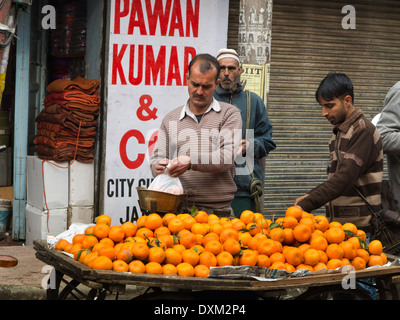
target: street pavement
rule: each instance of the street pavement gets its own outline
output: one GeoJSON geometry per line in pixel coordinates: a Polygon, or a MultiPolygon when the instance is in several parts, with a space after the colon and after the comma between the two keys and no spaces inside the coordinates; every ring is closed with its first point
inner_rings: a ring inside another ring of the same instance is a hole
{"type": "Polygon", "coordinates": [[[16,266],[9,268],[0,268],[0,300],[33,300],[46,299],[46,291],[42,286],[42,281],[46,274],[41,272],[45,264],[35,257],[35,251],[32,246],[12,245],[8,246],[0,246],[0,255],[9,255],[18,259],[18,263],[16,266]]]}

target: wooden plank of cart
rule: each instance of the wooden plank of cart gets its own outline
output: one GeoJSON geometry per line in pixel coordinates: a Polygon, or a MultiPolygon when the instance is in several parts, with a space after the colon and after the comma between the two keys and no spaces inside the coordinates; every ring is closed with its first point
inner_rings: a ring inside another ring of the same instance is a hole
{"type": "MultiPolygon", "coordinates": [[[[205,297],[209,299],[215,294],[220,297],[223,290],[231,295],[244,293],[258,299],[269,298],[279,299],[287,296],[288,292],[295,290],[303,292],[293,299],[323,299],[332,298],[332,292],[343,293],[362,299],[369,299],[370,297],[357,287],[356,289],[346,289],[342,284],[343,278],[349,275],[342,272],[294,277],[272,281],[262,281],[251,279],[202,278],[144,274],[99,270],[94,270],[55,249],[50,249],[46,241],[40,240],[34,242],[34,248],[38,259],[54,267],[56,274],[56,282],[50,284],[47,294],[47,299],[66,299],[72,296],[76,298],[82,297],[88,299],[104,299],[108,293],[123,293],[127,285],[134,285],[149,288],[145,293],[137,297],[137,299],[163,299],[200,298],[205,297]],[[77,287],[82,284],[89,289],[87,294],[83,294],[77,287]],[[65,282],[65,286],[60,286],[61,282],[65,282]]],[[[395,265],[366,269],[355,273],[357,281],[361,282],[366,279],[373,278],[378,291],[378,299],[398,299],[396,287],[393,280],[400,275],[400,265],[395,265]]]]}

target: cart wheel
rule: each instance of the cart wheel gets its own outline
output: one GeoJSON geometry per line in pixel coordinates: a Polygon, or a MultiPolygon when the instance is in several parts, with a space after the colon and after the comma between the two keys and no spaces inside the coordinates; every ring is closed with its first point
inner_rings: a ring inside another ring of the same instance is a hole
{"type": "Polygon", "coordinates": [[[296,298],[298,300],[373,300],[364,290],[360,289],[343,289],[341,285],[336,285],[338,286],[333,285],[328,287],[314,287],[310,288],[305,292],[296,298]]]}
{"type": "Polygon", "coordinates": [[[62,290],[59,295],[59,299],[64,300],[105,300],[106,294],[107,296],[107,291],[103,289],[91,289],[83,285],[77,280],[71,280],[62,290]]]}

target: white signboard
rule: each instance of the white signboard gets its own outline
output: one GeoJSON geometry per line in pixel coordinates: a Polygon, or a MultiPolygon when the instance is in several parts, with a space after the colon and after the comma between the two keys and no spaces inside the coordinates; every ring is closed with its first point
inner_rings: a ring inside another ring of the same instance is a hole
{"type": "Polygon", "coordinates": [[[113,224],[119,224],[128,220],[133,222],[142,214],[139,207],[136,187],[148,187],[153,179],[149,166],[149,157],[156,141],[158,129],[164,116],[171,110],[186,103],[188,96],[186,82],[186,75],[189,61],[197,54],[202,53],[216,54],[220,48],[226,47],[229,4],[228,0],[111,0],[110,29],[108,65],[106,127],[105,141],[104,194],[104,212],[112,217],[113,224]]]}

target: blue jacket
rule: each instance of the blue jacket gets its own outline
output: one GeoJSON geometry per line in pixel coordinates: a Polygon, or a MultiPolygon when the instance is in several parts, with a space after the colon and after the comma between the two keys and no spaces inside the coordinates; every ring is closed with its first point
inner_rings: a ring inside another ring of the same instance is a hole
{"type": "MultiPolygon", "coordinates": [[[[269,151],[273,150],[277,147],[272,138],[272,133],[273,129],[267,114],[265,105],[262,99],[256,94],[251,91],[251,114],[249,126],[249,129],[254,129],[254,141],[251,141],[251,147],[254,151],[254,172],[256,177],[264,184],[264,171],[261,165],[260,160],[268,155],[269,151]]],[[[232,104],[239,108],[241,112],[243,126],[242,129],[242,135],[243,139],[246,128],[247,112],[247,102],[246,93],[243,87],[239,82],[236,89],[232,94],[218,86],[214,93],[215,99],[232,104]]],[[[252,178],[250,174],[245,175],[235,175],[235,182],[237,186],[237,191],[234,195],[245,197],[250,195],[250,183],[252,178]]],[[[245,166],[245,164],[236,164],[236,167],[245,166]]]]}

